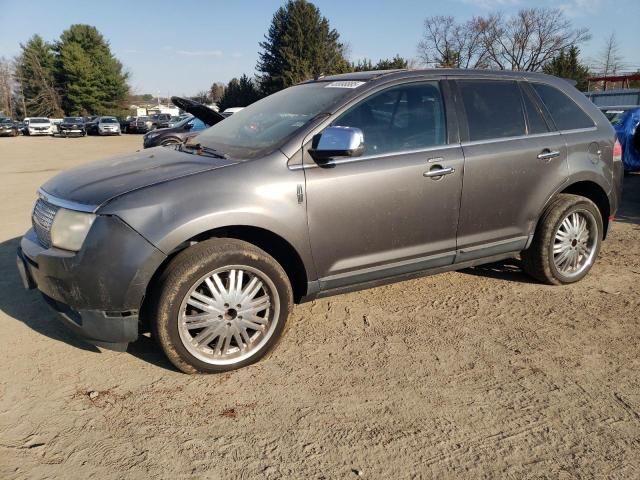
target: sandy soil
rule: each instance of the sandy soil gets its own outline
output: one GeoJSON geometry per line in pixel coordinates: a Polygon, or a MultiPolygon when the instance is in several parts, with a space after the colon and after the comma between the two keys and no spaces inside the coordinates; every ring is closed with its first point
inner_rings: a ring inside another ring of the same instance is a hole
{"type": "Polygon", "coordinates": [[[215,376],[186,376],[173,369],[148,337],[141,339],[126,353],[102,352],[79,341],[59,324],[36,292],[23,291],[13,261],[19,236],[27,229],[36,187],[60,170],[90,160],[140,148],[139,135],[114,138],[0,138],[0,364],[0,478],[227,478],[594,478],[640,478],[640,177],[627,178],[625,206],[591,274],[579,284],[562,288],[539,285],[522,274],[516,261],[436,276],[313,302],[295,308],[288,333],[270,358],[235,373],[215,376]]]}

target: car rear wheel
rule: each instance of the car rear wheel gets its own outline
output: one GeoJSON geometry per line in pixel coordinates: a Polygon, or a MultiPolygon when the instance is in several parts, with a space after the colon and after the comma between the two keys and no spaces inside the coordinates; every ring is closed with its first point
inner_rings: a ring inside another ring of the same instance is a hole
{"type": "Polygon", "coordinates": [[[540,220],[531,246],[521,254],[523,269],[533,277],[547,284],[559,285],[573,283],[582,279],[591,269],[600,251],[603,231],[603,224],[600,212],[594,203],[587,198],[575,195],[561,194],[546,209],[540,220]]]}
{"type": "Polygon", "coordinates": [[[181,252],[173,259],[163,273],[153,294],[152,309],[152,332],[168,358],[177,368],[186,373],[204,372],[208,373],[229,371],[254,363],[265,355],[277,342],[281,336],[293,302],[292,290],[287,275],[279,264],[264,251],[245,241],[221,238],[204,241],[181,252]]]}

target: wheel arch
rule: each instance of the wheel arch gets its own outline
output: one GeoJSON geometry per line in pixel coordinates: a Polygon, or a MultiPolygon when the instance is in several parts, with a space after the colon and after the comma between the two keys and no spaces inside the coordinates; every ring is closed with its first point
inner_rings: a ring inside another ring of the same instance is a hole
{"type": "Polygon", "coordinates": [[[609,226],[609,222],[610,212],[611,212],[609,199],[604,189],[596,182],[588,180],[581,180],[583,181],[578,181],[564,188],[559,194],[569,194],[578,195],[590,199],[597,207],[601,214],[603,226],[603,239],[606,238],[609,226]]]}
{"type": "Polygon", "coordinates": [[[231,238],[248,242],[263,250],[274,258],[284,269],[291,283],[295,302],[299,302],[307,293],[308,274],[301,256],[291,243],[279,235],[267,229],[248,225],[231,225],[215,228],[198,233],[175,247],[153,274],[147,286],[146,291],[141,307],[141,317],[146,324],[145,313],[148,307],[148,300],[152,297],[150,293],[159,280],[169,263],[178,253],[195,244],[213,238],[231,238]]]}

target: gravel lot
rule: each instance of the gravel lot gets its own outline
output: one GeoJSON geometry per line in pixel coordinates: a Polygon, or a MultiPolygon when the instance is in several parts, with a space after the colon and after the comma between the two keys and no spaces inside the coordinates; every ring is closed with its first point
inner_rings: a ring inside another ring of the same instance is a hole
{"type": "Polygon", "coordinates": [[[435,276],[318,301],[295,307],[287,335],[269,358],[241,371],[217,376],[187,376],[176,371],[146,336],[124,353],[97,350],[67,333],[36,292],[23,291],[14,263],[19,237],[30,226],[30,212],[38,185],[61,170],[87,161],[142,148],[140,135],[105,138],[0,138],[0,339],[0,478],[296,478],[636,478],[640,478],[640,175],[626,178],[625,205],[593,271],[583,282],[567,287],[542,286],[522,274],[516,261],[435,276]]]}

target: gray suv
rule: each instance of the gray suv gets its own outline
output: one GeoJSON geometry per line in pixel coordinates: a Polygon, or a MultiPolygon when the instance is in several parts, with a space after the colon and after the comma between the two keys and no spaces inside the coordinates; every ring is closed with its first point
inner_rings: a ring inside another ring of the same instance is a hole
{"type": "Polygon", "coordinates": [[[219,372],[246,366],[263,356],[280,338],[294,303],[421,275],[453,270],[520,256],[523,268],[539,281],[557,285],[576,282],[586,275],[594,263],[620,201],[623,169],[614,130],[599,109],[565,81],[540,74],[481,71],[431,70],[362,72],[322,78],[283,90],[251,105],[181,145],[151,149],[82,166],[56,176],[41,187],[32,215],[33,227],[22,239],[17,262],[27,288],[38,288],[67,325],[94,344],[122,350],[148,327],[174,366],[185,372],[219,372]]]}

